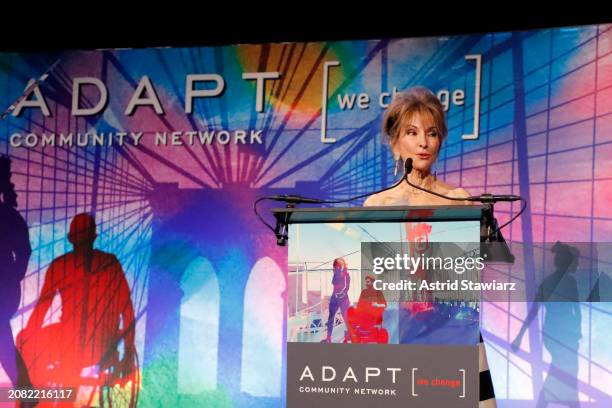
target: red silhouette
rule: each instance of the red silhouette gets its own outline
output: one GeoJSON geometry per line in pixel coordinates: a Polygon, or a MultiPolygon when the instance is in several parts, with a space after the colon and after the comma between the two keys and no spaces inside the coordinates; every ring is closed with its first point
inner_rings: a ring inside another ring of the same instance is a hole
{"type": "Polygon", "coordinates": [[[32,383],[36,387],[59,386],[77,388],[81,385],[103,385],[125,384],[136,379],[136,353],[134,343],[134,315],[129,288],[120,263],[114,255],[94,249],[93,244],[96,238],[96,226],[93,217],[88,214],[79,214],[72,219],[68,239],[74,245],[74,250],[54,260],[47,271],[41,293],[26,327],[16,338],[32,383]],[[61,300],[61,317],[59,322],[45,325],[45,318],[57,293],[61,300]],[[92,383],[91,375],[81,375],[84,369],[97,372],[92,383]]]}
{"type": "Polygon", "coordinates": [[[377,343],[384,344],[388,343],[388,331],[382,327],[383,319],[383,314],[387,304],[382,291],[378,290],[373,287],[374,279],[371,275],[365,278],[366,284],[366,288],[362,290],[356,307],[350,307],[347,312],[348,327],[350,338],[352,343],[377,343]]]}

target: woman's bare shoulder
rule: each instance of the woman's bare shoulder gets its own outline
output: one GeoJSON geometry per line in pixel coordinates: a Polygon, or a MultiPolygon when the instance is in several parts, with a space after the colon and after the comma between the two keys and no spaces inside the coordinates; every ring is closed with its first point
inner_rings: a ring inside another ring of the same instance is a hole
{"type": "Polygon", "coordinates": [[[380,206],[384,202],[384,198],[383,193],[377,193],[370,196],[364,201],[363,206],[364,207],[380,206]]]}
{"type": "Polygon", "coordinates": [[[466,198],[471,196],[464,188],[452,186],[444,182],[438,180],[436,186],[439,191],[444,195],[454,198],[466,198]]]}
{"type": "Polygon", "coordinates": [[[451,197],[456,198],[466,198],[470,197],[470,195],[465,189],[458,187],[460,188],[455,188],[450,191],[449,191],[448,195],[451,197]]]}
{"type": "Polygon", "coordinates": [[[391,189],[374,194],[370,196],[364,201],[363,205],[364,207],[379,206],[384,206],[397,201],[399,198],[398,193],[395,189],[391,189]]]}

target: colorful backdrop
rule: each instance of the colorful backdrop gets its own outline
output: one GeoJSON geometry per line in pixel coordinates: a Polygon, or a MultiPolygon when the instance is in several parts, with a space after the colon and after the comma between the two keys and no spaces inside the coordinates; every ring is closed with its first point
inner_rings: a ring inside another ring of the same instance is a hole
{"type": "MultiPolygon", "coordinates": [[[[269,44],[198,48],[171,48],[0,54],[0,111],[19,99],[30,80],[48,74],[0,123],[0,153],[10,158],[19,211],[27,223],[32,250],[15,313],[7,306],[13,339],[24,328],[38,298],[51,261],[71,250],[66,234],[74,215],[87,211],[95,216],[99,232],[95,247],[115,255],[122,265],[131,292],[140,375],[139,406],[179,406],[274,407],[283,405],[284,329],[287,253],[253,214],[252,203],[257,196],[286,192],[337,200],[388,186],[394,181],[392,156],[381,138],[381,116],[394,92],[419,84],[436,91],[447,110],[449,133],[436,166],[437,176],[472,193],[521,194],[530,203],[522,217],[503,231],[507,240],[522,242],[607,242],[612,236],[612,25],[602,25],[461,36],[360,41],[269,44]]],[[[527,336],[518,354],[509,348],[528,310],[524,303],[484,303],[482,327],[499,405],[509,407],[533,406],[551,358],[536,331],[527,336]]],[[[578,385],[582,407],[611,400],[612,354],[608,345],[612,308],[608,303],[582,303],[582,336],[579,349],[578,385]]],[[[503,222],[519,210],[517,203],[496,206],[497,219],[503,222]]],[[[45,318],[49,324],[61,320],[63,302],[57,297],[45,318]]],[[[0,370],[0,383],[10,384],[9,376],[0,370]]]]}

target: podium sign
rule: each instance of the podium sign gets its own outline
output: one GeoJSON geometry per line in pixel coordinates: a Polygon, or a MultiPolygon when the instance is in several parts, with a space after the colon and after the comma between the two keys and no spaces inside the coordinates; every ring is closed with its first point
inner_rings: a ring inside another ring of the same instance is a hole
{"type": "Polygon", "coordinates": [[[455,289],[449,282],[477,282],[479,277],[478,265],[483,206],[450,206],[446,207],[392,207],[301,209],[281,209],[273,211],[277,219],[287,223],[289,256],[287,307],[287,374],[286,395],[288,407],[386,407],[428,407],[435,406],[476,407],[478,403],[478,381],[479,303],[478,292],[455,289]]]}

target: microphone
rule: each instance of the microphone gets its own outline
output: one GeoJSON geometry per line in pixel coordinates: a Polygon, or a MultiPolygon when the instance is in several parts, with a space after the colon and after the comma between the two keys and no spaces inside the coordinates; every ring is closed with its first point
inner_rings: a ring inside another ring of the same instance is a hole
{"type": "Polygon", "coordinates": [[[413,160],[409,157],[405,162],[404,166],[405,172],[402,181],[404,180],[412,187],[439,197],[454,201],[467,201],[491,204],[491,217],[493,217],[492,212],[493,205],[498,202],[505,202],[522,201],[521,209],[508,221],[501,226],[497,226],[497,220],[493,218],[492,225],[495,230],[487,235],[487,239],[495,238],[495,242],[505,242],[502,237],[500,230],[514,221],[524,212],[527,206],[527,201],[521,197],[516,195],[498,195],[486,193],[476,196],[472,196],[465,198],[458,198],[446,196],[421,187],[411,183],[408,177],[413,168],[413,160]]]}
{"type": "Polygon", "coordinates": [[[303,197],[298,195],[275,195],[268,198],[272,200],[284,202],[290,204],[303,204],[301,203],[310,204],[321,204],[327,201],[319,199],[303,197]]]}
{"type": "Polygon", "coordinates": [[[412,161],[410,160],[405,163],[404,176],[393,185],[375,192],[371,192],[357,196],[342,200],[325,200],[314,198],[309,198],[296,195],[281,195],[265,196],[257,198],[253,204],[253,210],[258,219],[269,229],[274,233],[277,238],[277,244],[283,246],[284,246],[287,240],[286,228],[286,224],[281,223],[277,219],[277,228],[275,228],[263,219],[263,218],[259,213],[257,207],[260,202],[264,200],[271,200],[283,202],[290,204],[334,204],[347,202],[370,196],[374,194],[389,190],[398,186],[405,180],[407,181],[408,175],[412,170],[412,161]]]}
{"type": "MultiPolygon", "coordinates": [[[[348,202],[363,198],[385,191],[389,190],[398,186],[405,180],[407,181],[408,175],[412,170],[412,160],[410,159],[405,162],[403,177],[398,182],[391,186],[383,189],[372,192],[370,192],[346,199],[338,200],[326,200],[314,198],[303,197],[299,195],[277,195],[262,197],[260,199],[268,199],[276,201],[284,202],[288,204],[335,204],[348,202]]],[[[432,192],[431,192],[433,194],[437,194],[432,192]]]]}
{"type": "Polygon", "coordinates": [[[408,175],[412,172],[413,166],[413,160],[412,158],[408,158],[404,163],[404,174],[403,179],[405,179],[410,185],[410,183],[408,180],[408,175]]]}
{"type": "Polygon", "coordinates": [[[520,196],[514,195],[498,195],[486,193],[478,196],[473,196],[469,197],[469,201],[478,201],[484,203],[507,202],[511,202],[518,201],[522,199],[520,196]]]}
{"type": "Polygon", "coordinates": [[[468,201],[485,203],[508,202],[518,201],[522,199],[522,197],[515,195],[498,195],[486,193],[481,195],[462,198],[449,197],[418,186],[410,182],[408,177],[413,168],[413,158],[409,158],[405,161],[404,168],[404,175],[403,179],[412,187],[449,200],[458,201],[468,201]]]}

